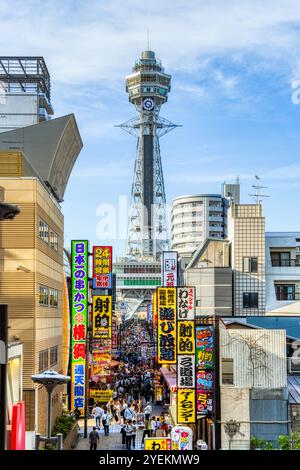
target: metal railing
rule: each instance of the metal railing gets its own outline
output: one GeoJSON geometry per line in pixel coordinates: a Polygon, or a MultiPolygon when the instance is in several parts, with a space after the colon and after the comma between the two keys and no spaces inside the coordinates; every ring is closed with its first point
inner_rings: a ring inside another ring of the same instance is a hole
{"type": "Polygon", "coordinates": [[[272,259],[272,266],[275,267],[292,267],[299,266],[300,268],[300,259],[272,259]]]}

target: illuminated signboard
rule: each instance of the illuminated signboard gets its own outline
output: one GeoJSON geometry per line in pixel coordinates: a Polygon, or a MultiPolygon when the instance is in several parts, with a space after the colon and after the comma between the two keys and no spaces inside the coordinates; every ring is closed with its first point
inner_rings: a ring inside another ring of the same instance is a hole
{"type": "Polygon", "coordinates": [[[214,349],[213,326],[196,326],[196,366],[200,369],[207,369],[214,368],[214,352],[213,347],[214,349]]]}
{"type": "Polygon", "coordinates": [[[112,246],[93,246],[93,289],[100,288],[105,288],[112,289],[112,246]]]}
{"type": "Polygon", "coordinates": [[[158,324],[157,328],[158,334],[158,364],[176,364],[176,339],[177,341],[176,332],[176,288],[158,288],[157,292],[158,310],[158,324]]]}
{"type": "Polygon", "coordinates": [[[177,386],[185,388],[195,388],[195,355],[177,355],[177,386]]]}
{"type": "Polygon", "coordinates": [[[178,287],[177,292],[177,315],[178,321],[183,320],[194,320],[195,314],[195,287],[178,287]]]}
{"type": "Polygon", "coordinates": [[[92,331],[93,339],[110,339],[112,331],[112,296],[93,296],[93,310],[92,327],[92,331]]]}
{"type": "Polygon", "coordinates": [[[194,424],[196,420],[195,403],[195,389],[191,388],[178,388],[177,393],[177,424],[194,424]]]}
{"type": "Polygon", "coordinates": [[[195,354],[195,332],[194,321],[178,321],[177,326],[177,336],[178,334],[177,343],[177,354],[195,354]]]}
{"type": "Polygon", "coordinates": [[[172,446],[172,443],[170,438],[162,437],[159,437],[155,438],[145,438],[144,441],[144,450],[152,450],[156,451],[161,450],[171,450],[172,446]]]}
{"type": "Polygon", "coordinates": [[[71,315],[72,319],[71,334],[71,375],[72,379],[71,384],[71,409],[78,408],[84,414],[85,398],[85,375],[86,353],[87,320],[88,306],[88,240],[71,241],[71,315]]]}
{"type": "Polygon", "coordinates": [[[177,273],[178,257],[178,253],[174,251],[165,251],[164,253],[163,251],[162,262],[162,285],[166,287],[176,287],[177,285],[177,273]]]}

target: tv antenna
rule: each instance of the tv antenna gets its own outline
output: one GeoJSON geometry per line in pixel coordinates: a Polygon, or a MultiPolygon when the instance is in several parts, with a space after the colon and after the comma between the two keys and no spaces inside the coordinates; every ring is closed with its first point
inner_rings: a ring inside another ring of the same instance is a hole
{"type": "Polygon", "coordinates": [[[255,179],[257,180],[257,184],[256,185],[252,185],[252,188],[256,189],[254,194],[249,194],[249,196],[253,197],[256,203],[256,204],[260,204],[262,202],[262,198],[270,197],[271,196],[262,193],[262,190],[267,189],[269,188],[267,186],[263,186],[259,184],[260,180],[260,178],[258,175],[254,175],[255,179]]]}

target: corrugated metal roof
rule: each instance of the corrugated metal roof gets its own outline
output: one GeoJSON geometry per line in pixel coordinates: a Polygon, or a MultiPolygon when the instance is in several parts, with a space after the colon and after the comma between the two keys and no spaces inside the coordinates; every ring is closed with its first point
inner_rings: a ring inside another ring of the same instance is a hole
{"type": "Polygon", "coordinates": [[[289,396],[289,403],[296,404],[300,404],[300,375],[288,375],[287,380],[289,396]]]}

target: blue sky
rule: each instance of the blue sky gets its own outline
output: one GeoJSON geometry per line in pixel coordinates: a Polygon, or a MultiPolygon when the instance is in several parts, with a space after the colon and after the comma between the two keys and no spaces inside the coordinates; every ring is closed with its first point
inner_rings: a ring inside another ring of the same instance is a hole
{"type": "MultiPolygon", "coordinates": [[[[254,202],[247,194],[253,193],[254,175],[259,175],[270,196],[264,202],[267,231],[299,231],[300,175],[300,106],[292,102],[292,84],[300,89],[300,78],[300,3],[293,0],[226,0],[153,0],[148,3],[129,0],[115,0],[13,1],[0,0],[0,23],[3,55],[44,55],[52,78],[52,100],[56,117],[73,112],[76,117],[84,145],[69,182],[62,207],[65,217],[65,240],[67,246],[71,238],[88,238],[94,244],[109,241],[98,239],[96,231],[100,219],[96,209],[107,203],[118,207],[118,196],[130,196],[136,145],[134,138],[114,126],[134,116],[135,112],[125,92],[124,79],[143,50],[147,48],[147,29],[150,29],[150,45],[172,77],[172,88],[168,103],[162,107],[161,115],[182,126],[161,139],[162,162],[168,203],[177,195],[210,192],[217,194],[223,181],[233,181],[240,176],[243,202],[254,202]]],[[[121,254],[124,241],[112,240],[116,253],[121,254]]]]}

